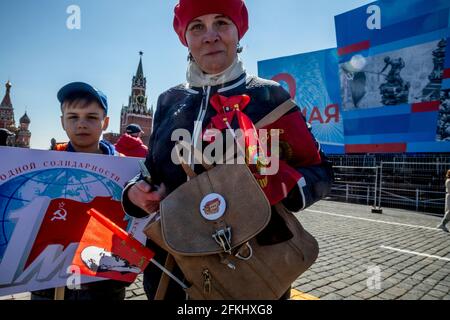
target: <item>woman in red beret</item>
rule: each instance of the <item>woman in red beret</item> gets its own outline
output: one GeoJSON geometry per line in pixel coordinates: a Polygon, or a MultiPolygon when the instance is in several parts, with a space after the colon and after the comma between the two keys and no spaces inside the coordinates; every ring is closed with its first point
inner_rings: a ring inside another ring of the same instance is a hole
{"type": "MultiPolygon", "coordinates": [[[[175,143],[172,139],[172,133],[177,129],[184,129],[191,134],[193,144],[200,149],[204,149],[208,144],[206,135],[207,129],[238,129],[245,123],[255,124],[279,106],[290,100],[290,96],[278,83],[247,74],[239,57],[241,49],[239,43],[249,28],[247,8],[243,0],[180,0],[176,6],[173,26],[182,44],[188,48],[189,53],[186,83],[176,86],[161,94],[158,101],[146,164],[152,176],[152,186],[141,177],[136,177],[124,190],[123,205],[127,213],[135,217],[145,217],[157,211],[161,200],[188,180],[181,166],[174,163],[171,156],[175,143]],[[240,108],[240,117],[233,113],[235,107],[240,108]],[[230,122],[226,125],[221,121],[215,120],[228,118],[230,122]]],[[[282,147],[278,173],[271,176],[263,176],[255,172],[255,176],[272,205],[282,202],[288,209],[295,212],[306,208],[325,196],[331,187],[332,179],[332,172],[319,147],[309,130],[299,108],[294,108],[284,114],[281,119],[263,127],[267,129],[276,128],[281,129],[279,139],[282,147]]],[[[144,287],[149,299],[153,299],[162,272],[150,264],[144,274],[144,287]]],[[[175,282],[171,281],[165,299],[185,299],[185,294],[175,282]]],[[[156,252],[156,260],[163,262],[167,253],[149,240],[147,245],[156,252]]],[[[198,165],[192,166],[196,173],[200,174],[204,168],[198,165]]],[[[282,230],[273,225],[269,225],[270,230],[282,230]]],[[[184,278],[178,269],[178,277],[184,278]]],[[[286,297],[290,297],[288,289],[286,297]]]]}

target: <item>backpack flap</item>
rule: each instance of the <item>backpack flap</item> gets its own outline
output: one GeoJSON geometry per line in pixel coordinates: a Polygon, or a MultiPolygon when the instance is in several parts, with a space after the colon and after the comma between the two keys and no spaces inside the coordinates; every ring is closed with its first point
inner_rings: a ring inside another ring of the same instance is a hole
{"type": "Polygon", "coordinates": [[[247,165],[241,164],[218,165],[218,166],[190,180],[178,188],[162,201],[160,206],[162,235],[163,239],[169,250],[177,254],[189,256],[197,256],[222,253],[230,253],[235,248],[245,243],[264,229],[269,222],[271,214],[271,207],[265,195],[257,183],[247,165]]]}

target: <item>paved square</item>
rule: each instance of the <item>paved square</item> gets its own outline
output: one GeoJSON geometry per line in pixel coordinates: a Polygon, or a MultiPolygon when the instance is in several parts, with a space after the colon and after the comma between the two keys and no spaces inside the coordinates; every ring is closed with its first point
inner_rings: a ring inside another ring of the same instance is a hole
{"type": "MultiPolygon", "coordinates": [[[[373,214],[370,207],[358,205],[326,201],[321,201],[304,211],[296,214],[302,224],[319,241],[320,251],[317,262],[294,283],[293,288],[296,289],[293,299],[312,298],[316,297],[325,300],[363,300],[378,299],[387,300],[402,299],[415,300],[419,299],[440,300],[450,300],[450,234],[434,228],[440,221],[439,217],[402,210],[383,208],[383,214],[373,214]]],[[[142,275],[127,289],[126,300],[146,300],[142,282],[142,275]]],[[[31,296],[27,293],[3,297],[1,299],[11,299],[26,300],[31,296]]]]}
{"type": "Polygon", "coordinates": [[[294,283],[295,289],[323,299],[339,300],[344,299],[441,299],[450,300],[450,234],[435,229],[441,218],[403,210],[383,208],[383,215],[370,213],[370,207],[336,202],[321,201],[303,212],[295,214],[303,225],[319,241],[320,251],[317,262],[294,283]]]}

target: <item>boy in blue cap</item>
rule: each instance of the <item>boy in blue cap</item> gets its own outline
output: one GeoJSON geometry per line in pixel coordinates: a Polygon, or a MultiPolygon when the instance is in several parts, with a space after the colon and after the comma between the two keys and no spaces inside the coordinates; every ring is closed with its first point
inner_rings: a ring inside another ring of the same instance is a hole
{"type": "MultiPolygon", "coordinates": [[[[120,155],[115,149],[113,145],[106,141],[100,139],[103,131],[106,130],[109,122],[107,98],[105,94],[89,84],[81,82],[76,82],[68,84],[59,90],[57,96],[61,106],[61,123],[69,138],[69,142],[56,145],[55,150],[60,151],[94,153],[109,155],[120,155]]],[[[104,281],[90,283],[82,285],[80,290],[73,290],[66,287],[64,298],[66,300],[123,300],[125,297],[125,288],[128,283],[113,280],[106,280],[104,281]]],[[[32,300],[52,300],[54,296],[54,289],[48,289],[32,292],[32,300]]]]}
{"type": "Polygon", "coordinates": [[[58,99],[61,104],[61,123],[68,136],[70,141],[68,143],[56,145],[56,150],[73,152],[96,153],[110,155],[119,155],[112,144],[104,140],[100,140],[103,131],[107,129],[109,123],[107,98],[105,94],[91,85],[81,82],[74,82],[68,84],[59,90],[57,95],[58,99]]]}

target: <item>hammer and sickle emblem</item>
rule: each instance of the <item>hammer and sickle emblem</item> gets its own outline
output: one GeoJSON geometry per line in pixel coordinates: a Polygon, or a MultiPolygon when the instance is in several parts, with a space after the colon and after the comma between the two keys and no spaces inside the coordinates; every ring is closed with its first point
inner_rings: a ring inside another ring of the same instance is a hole
{"type": "Polygon", "coordinates": [[[62,220],[66,221],[67,213],[68,212],[64,209],[63,208],[56,210],[53,214],[51,221],[58,220],[62,220]]]}

